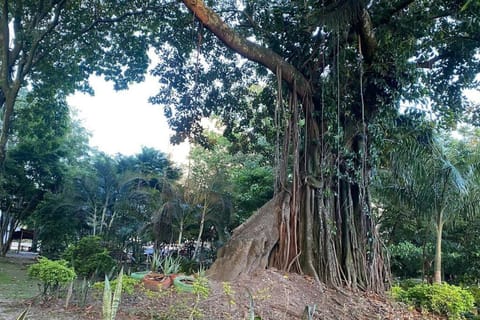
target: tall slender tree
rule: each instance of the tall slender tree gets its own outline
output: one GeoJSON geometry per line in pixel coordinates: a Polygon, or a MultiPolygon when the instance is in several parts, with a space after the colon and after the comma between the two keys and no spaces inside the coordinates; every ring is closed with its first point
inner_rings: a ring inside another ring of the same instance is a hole
{"type": "Polygon", "coordinates": [[[461,166],[462,159],[454,156],[444,145],[446,141],[440,141],[435,137],[417,136],[404,136],[402,144],[398,144],[389,150],[389,165],[383,169],[380,180],[382,180],[381,187],[376,190],[380,200],[379,202],[388,214],[393,211],[388,204],[399,207],[407,211],[407,215],[412,219],[419,219],[427,225],[434,226],[423,231],[434,230],[435,247],[434,268],[434,282],[441,283],[442,279],[442,242],[445,224],[453,222],[462,213],[468,191],[467,172],[461,166]]]}

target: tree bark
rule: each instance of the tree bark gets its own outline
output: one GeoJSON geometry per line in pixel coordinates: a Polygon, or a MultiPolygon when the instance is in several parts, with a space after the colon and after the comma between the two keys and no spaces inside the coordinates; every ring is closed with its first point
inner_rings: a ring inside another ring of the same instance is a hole
{"type": "Polygon", "coordinates": [[[93,210],[93,220],[92,218],[93,222],[92,224],[93,230],[93,236],[96,236],[97,235],[96,231],[97,227],[97,209],[96,205],[94,205],[93,210]]]}
{"type": "Polygon", "coordinates": [[[1,212],[0,215],[0,256],[5,257],[10,248],[13,238],[13,234],[19,222],[8,212],[1,212]]]}
{"type": "Polygon", "coordinates": [[[201,240],[203,233],[205,223],[205,219],[208,208],[207,194],[205,191],[204,201],[201,218],[200,223],[199,232],[196,243],[195,242],[195,247],[192,259],[196,259],[198,254],[199,254],[199,249],[201,245],[201,240]]]}
{"type": "Polygon", "coordinates": [[[182,242],[183,234],[184,225],[184,222],[183,217],[180,221],[179,232],[178,240],[178,244],[179,246],[182,242]]]}
{"type": "Polygon", "coordinates": [[[442,280],[442,237],[444,221],[443,217],[444,213],[443,214],[443,209],[441,209],[437,216],[436,235],[435,253],[434,264],[434,283],[436,283],[441,284],[442,280]]]}
{"type": "Polygon", "coordinates": [[[280,219],[279,216],[284,212],[289,213],[290,196],[285,191],[278,194],[249,218],[248,220],[234,230],[231,238],[218,252],[216,261],[207,272],[210,278],[226,281],[232,280],[243,274],[248,274],[257,270],[267,268],[272,250],[277,245],[279,238],[278,224],[280,219]]]}

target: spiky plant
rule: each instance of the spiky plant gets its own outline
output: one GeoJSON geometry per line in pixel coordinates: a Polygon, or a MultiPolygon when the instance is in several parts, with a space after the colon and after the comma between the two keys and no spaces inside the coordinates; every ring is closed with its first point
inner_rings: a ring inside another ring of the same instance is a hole
{"type": "Polygon", "coordinates": [[[108,278],[105,274],[105,282],[103,298],[103,309],[102,307],[103,320],[115,320],[116,316],[121,300],[122,287],[123,271],[123,267],[118,276],[117,287],[116,285],[115,291],[112,296],[110,283],[108,278]]]}

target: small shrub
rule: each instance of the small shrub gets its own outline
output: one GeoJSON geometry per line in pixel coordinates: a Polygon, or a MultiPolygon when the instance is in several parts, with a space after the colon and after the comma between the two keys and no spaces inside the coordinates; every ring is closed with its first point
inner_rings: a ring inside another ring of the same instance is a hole
{"type": "Polygon", "coordinates": [[[40,280],[42,283],[42,294],[47,295],[50,293],[57,293],[61,286],[63,286],[67,284],[75,279],[76,275],[73,269],[68,267],[66,260],[61,260],[53,261],[46,258],[40,258],[38,262],[32,265],[28,268],[28,275],[32,278],[40,280]]]}
{"type": "Polygon", "coordinates": [[[196,277],[193,283],[193,293],[204,299],[208,297],[210,293],[210,289],[209,287],[207,278],[203,276],[199,276],[197,277],[196,277]]]}
{"type": "Polygon", "coordinates": [[[390,294],[393,299],[398,301],[407,303],[408,301],[407,291],[400,286],[398,285],[394,286],[393,286],[390,291],[390,294]]]}
{"type": "Polygon", "coordinates": [[[196,296],[196,297],[189,319],[196,319],[201,318],[204,316],[203,315],[198,307],[198,305],[201,299],[205,299],[209,296],[210,292],[210,288],[209,287],[207,278],[203,276],[199,275],[195,279],[193,283],[193,292],[196,296]]]}
{"type": "Polygon", "coordinates": [[[400,281],[398,284],[401,288],[407,290],[407,289],[423,283],[421,279],[414,279],[408,278],[410,279],[405,279],[400,281]]]}
{"type": "MultiPolygon", "coordinates": [[[[131,277],[123,275],[122,280],[122,293],[123,293],[131,295],[134,293],[135,286],[139,284],[141,282],[140,281],[131,277]]],[[[101,282],[96,282],[93,286],[93,288],[99,290],[103,292],[105,284],[104,280],[101,282]]],[[[118,278],[110,282],[110,286],[113,291],[116,289],[117,281],[118,283],[118,278]]]]}
{"type": "Polygon", "coordinates": [[[474,286],[470,287],[465,288],[472,294],[472,295],[474,299],[474,303],[475,307],[480,308],[480,287],[474,286]]]}
{"type": "Polygon", "coordinates": [[[431,285],[427,284],[421,284],[405,289],[398,286],[392,288],[391,294],[395,299],[406,303],[419,309],[450,317],[448,319],[461,319],[463,314],[470,312],[474,305],[474,298],[470,292],[457,286],[450,285],[445,283],[446,284],[435,284],[431,285]]]}
{"type": "Polygon", "coordinates": [[[100,237],[92,236],[88,236],[83,238],[75,245],[68,248],[64,253],[63,258],[70,262],[78,274],[84,277],[90,278],[98,274],[106,274],[110,272],[115,265],[115,261],[109,254],[108,250],[102,245],[100,237]]]}
{"type": "Polygon", "coordinates": [[[193,274],[197,272],[200,268],[200,264],[196,261],[193,259],[186,259],[184,258],[180,260],[180,270],[185,273],[188,274],[193,274]]]}
{"type": "Polygon", "coordinates": [[[222,283],[223,287],[223,291],[228,300],[229,307],[230,307],[236,304],[234,294],[235,296],[235,292],[232,288],[230,283],[228,282],[224,282],[222,283]]]}

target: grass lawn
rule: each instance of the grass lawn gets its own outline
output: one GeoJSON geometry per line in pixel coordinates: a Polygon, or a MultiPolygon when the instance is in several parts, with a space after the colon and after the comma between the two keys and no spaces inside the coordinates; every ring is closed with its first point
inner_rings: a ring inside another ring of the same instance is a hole
{"type": "Polygon", "coordinates": [[[28,265],[34,262],[30,259],[10,257],[0,257],[0,300],[13,300],[31,298],[39,294],[37,282],[28,278],[27,271],[28,265]]]}

